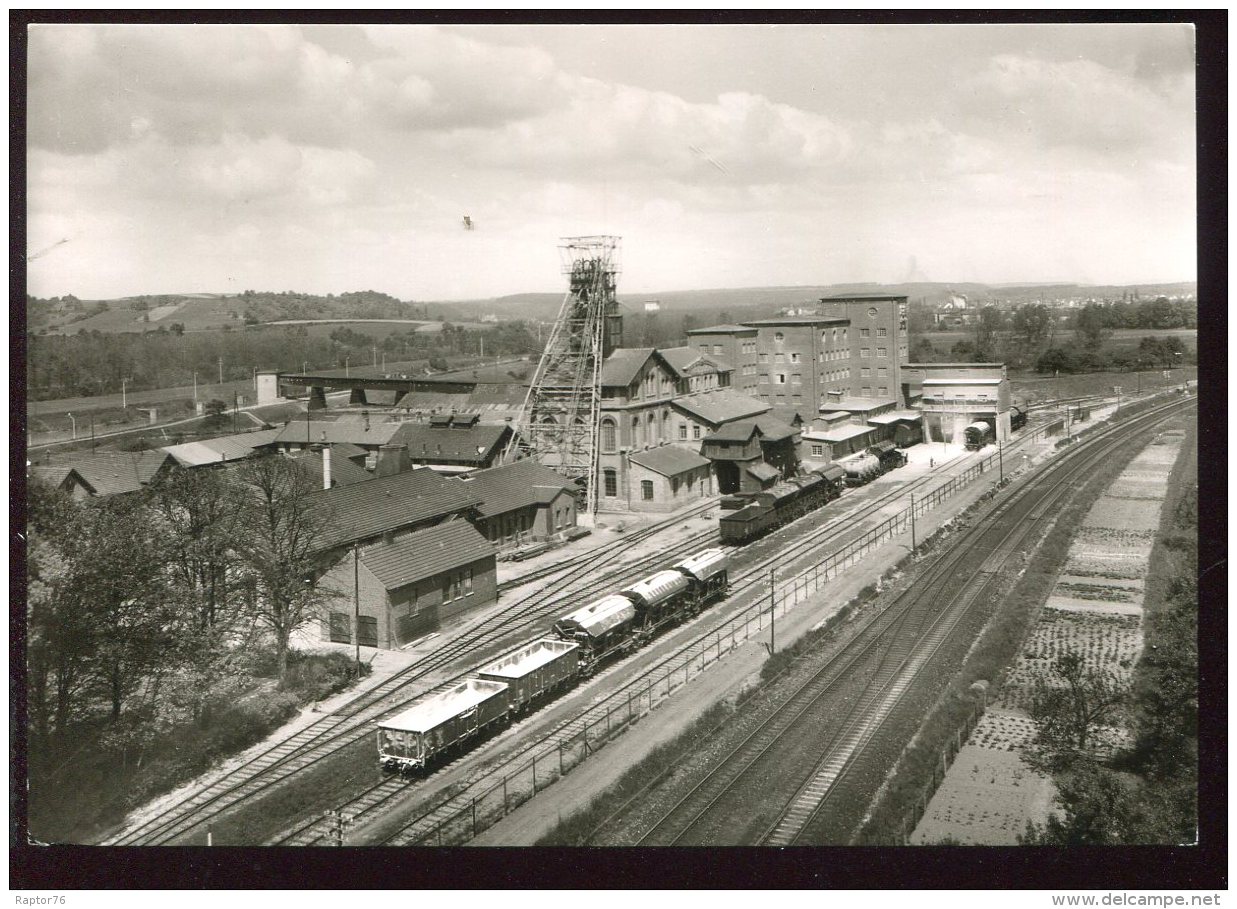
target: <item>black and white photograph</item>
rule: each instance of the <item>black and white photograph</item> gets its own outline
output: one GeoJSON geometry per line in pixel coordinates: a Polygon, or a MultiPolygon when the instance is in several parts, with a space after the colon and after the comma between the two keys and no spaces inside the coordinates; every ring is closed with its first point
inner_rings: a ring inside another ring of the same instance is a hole
{"type": "Polygon", "coordinates": [[[259,21],[24,21],[15,98],[12,371],[13,707],[15,842],[25,849],[128,846],[155,863],[166,847],[246,847],[246,854],[407,856],[590,855],[599,860],[664,847],[751,847],[755,860],[858,846],[883,856],[1045,854],[1041,847],[1202,847],[1200,733],[1200,622],[1225,620],[1200,579],[1199,405],[1224,378],[1199,362],[1223,337],[1224,286],[1200,285],[1199,30],[1190,17],[1123,21],[550,22],[426,17],[395,22],[299,21],[292,13],[259,21]]]}

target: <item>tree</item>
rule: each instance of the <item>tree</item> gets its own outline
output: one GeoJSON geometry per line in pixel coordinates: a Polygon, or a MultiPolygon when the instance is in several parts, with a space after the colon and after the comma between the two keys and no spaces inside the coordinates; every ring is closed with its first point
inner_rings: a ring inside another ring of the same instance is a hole
{"type": "Polygon", "coordinates": [[[1100,728],[1111,725],[1116,711],[1126,703],[1130,686],[1110,671],[1089,666],[1081,653],[1066,649],[1053,663],[1051,673],[1037,684],[1032,696],[1030,715],[1036,726],[1037,735],[1029,759],[1038,767],[1057,768],[1068,766],[1071,762],[1092,752],[1096,744],[1095,737],[1100,728]]]}
{"type": "Polygon", "coordinates": [[[154,504],[167,530],[166,564],[170,582],[184,613],[178,643],[180,656],[175,699],[185,705],[199,723],[208,723],[214,704],[244,676],[236,667],[248,649],[254,620],[249,606],[252,583],[234,548],[241,529],[241,500],[239,487],[218,470],[173,471],[159,480],[153,488],[154,504]]]}
{"type": "Polygon", "coordinates": [[[1036,361],[1036,371],[1042,373],[1073,372],[1076,366],[1075,359],[1066,348],[1050,347],[1036,361]]]}
{"type": "Polygon", "coordinates": [[[205,417],[202,424],[203,430],[211,431],[223,429],[227,424],[226,412],[227,404],[221,399],[212,399],[204,405],[203,410],[205,417]]]}
{"type": "Polygon", "coordinates": [[[1190,842],[1196,831],[1190,812],[1182,809],[1188,802],[1175,787],[1149,785],[1137,776],[1089,762],[1083,762],[1067,773],[1056,778],[1058,813],[1054,813],[1043,827],[1031,825],[1020,841],[1023,845],[1100,845],[1181,844],[1190,842]]]}
{"type": "Polygon", "coordinates": [[[63,597],[70,571],[70,555],[75,549],[75,531],[82,508],[64,493],[32,477],[27,488],[27,643],[29,708],[35,743],[45,753],[52,732],[64,729],[75,712],[76,703],[88,677],[88,622],[63,597]]]}
{"type": "Polygon", "coordinates": [[[978,319],[975,325],[975,350],[974,357],[977,362],[984,362],[994,360],[998,354],[998,340],[997,333],[1003,327],[1004,317],[1000,310],[993,306],[985,306],[980,310],[978,319]]]}
{"type": "Polygon", "coordinates": [[[1075,329],[1080,342],[1088,349],[1098,349],[1109,334],[1107,317],[1103,306],[1097,303],[1088,303],[1079,312],[1076,318],[1075,329]]]}
{"type": "Polygon", "coordinates": [[[252,576],[255,591],[254,616],[269,631],[274,639],[279,678],[286,677],[288,644],[292,633],[320,617],[322,605],[333,595],[316,584],[321,569],[320,550],[328,515],[311,494],[318,488],[310,474],[279,454],[270,454],[246,460],[239,472],[244,488],[244,500],[240,514],[239,552],[252,576]]]}
{"type": "Polygon", "coordinates": [[[1053,323],[1051,311],[1040,302],[1021,306],[1014,313],[1012,326],[1015,333],[1026,345],[1029,351],[1037,351],[1048,342],[1053,323]]]}

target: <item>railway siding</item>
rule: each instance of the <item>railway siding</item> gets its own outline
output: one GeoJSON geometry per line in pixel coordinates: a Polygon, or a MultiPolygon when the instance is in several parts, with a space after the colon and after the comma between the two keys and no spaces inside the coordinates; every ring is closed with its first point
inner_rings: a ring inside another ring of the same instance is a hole
{"type": "MultiPolygon", "coordinates": [[[[683,703],[683,709],[642,723],[625,739],[623,747],[574,772],[561,795],[553,788],[472,841],[480,845],[533,843],[600,789],[681,727],[683,711],[699,711],[741,689],[758,673],[765,656],[762,640],[769,632],[767,587],[761,601],[684,648],[666,682],[652,690],[665,696],[673,692],[683,703]],[[707,676],[718,681],[707,686],[689,685],[705,668],[716,665],[716,640],[721,638],[722,669],[707,676]],[[738,631],[736,623],[746,622],[746,631],[738,631]]],[[[905,506],[876,526],[852,535],[848,542],[823,559],[779,583],[775,619],[777,642],[782,647],[821,623],[864,587],[876,583],[885,567],[905,555],[910,535],[910,508],[905,506]]],[[[986,494],[998,475],[997,456],[992,455],[926,496],[916,492],[915,515],[921,541],[986,494]]],[[[443,813],[425,816],[425,825],[410,830],[400,842],[437,843],[440,826],[444,843],[469,841],[472,836],[472,805],[469,801],[446,820],[443,813]]],[[[1035,441],[1037,456],[1052,448],[1052,441],[1041,438],[1035,441]]]]}
{"type": "MultiPolygon", "coordinates": [[[[484,837],[481,841],[490,843],[497,842],[511,842],[511,839],[505,839],[493,837],[484,837]]],[[[1067,491],[1072,491],[1072,484],[1064,490],[1067,491]]],[[[921,705],[920,710],[924,709],[928,705],[924,704],[926,705],[921,705]]],[[[510,831],[511,828],[510,825],[503,825],[510,831]]],[[[978,631],[978,626],[973,630],[976,634],[978,631]]],[[[918,716],[922,716],[922,712],[916,715],[918,716]]],[[[792,596],[798,593],[797,589],[792,596]]],[[[875,780],[878,784],[879,779],[875,780]]],[[[965,647],[964,650],[965,653],[965,647]]]]}

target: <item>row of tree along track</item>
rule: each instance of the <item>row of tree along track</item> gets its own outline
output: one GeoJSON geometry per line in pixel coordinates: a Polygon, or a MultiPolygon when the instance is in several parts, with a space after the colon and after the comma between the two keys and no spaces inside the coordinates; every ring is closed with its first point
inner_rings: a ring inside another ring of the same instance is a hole
{"type": "MultiPolygon", "coordinates": [[[[991,604],[1002,569],[1017,562],[1027,545],[1034,545],[1067,499],[1101,463],[1129,444],[1130,437],[1176,415],[1179,404],[1170,403],[1092,436],[1042,470],[1016,484],[930,564],[909,590],[863,621],[850,642],[799,685],[748,736],[730,749],[692,788],[650,823],[646,821],[637,839],[641,845],[790,845],[834,842],[837,832],[830,823],[831,802],[842,781],[862,765],[866,747],[941,649],[978,604],[991,604]]],[[[614,829],[617,818],[611,817],[599,830],[614,829]]]]}
{"type": "MultiPolygon", "coordinates": [[[[959,472],[946,480],[938,473],[904,483],[813,529],[813,512],[791,526],[801,535],[789,540],[785,531],[772,536],[764,547],[747,547],[744,556],[762,549],[771,555],[747,560],[742,568],[732,572],[731,596],[723,607],[716,607],[687,625],[687,634],[725,613],[731,617],[652,666],[637,668],[635,680],[619,679],[640,662],[634,658],[615,664],[575,693],[587,696],[601,692],[600,700],[575,712],[549,729],[531,729],[523,736],[532,743],[482,769],[472,779],[451,787],[435,802],[429,792],[411,820],[393,831],[381,829],[383,812],[404,811],[414,782],[393,778],[378,781],[338,808],[368,840],[394,844],[458,842],[482,829],[561,775],[700,670],[766,626],[768,619],[752,601],[765,599],[768,571],[775,567],[786,573],[806,563],[807,570],[783,586],[782,610],[787,609],[893,534],[905,532],[912,517],[908,507],[873,526],[860,526],[895,499],[915,493],[920,498],[911,505],[918,516],[1001,464],[1000,453],[981,458],[972,454],[955,465],[959,472]],[[841,542],[841,546],[820,560],[821,547],[841,542]]],[[[317,817],[273,839],[278,844],[301,845],[338,842],[338,830],[317,817]]],[[[1031,428],[1010,448],[1011,452],[1043,435],[1044,427],[1031,428]]],[[[513,744],[514,737],[500,732],[492,750],[513,744]]],[[[837,512],[835,507],[823,509],[826,516],[837,512]]]]}
{"type": "MultiPolygon", "coordinates": [[[[185,837],[226,812],[259,799],[286,780],[363,739],[378,720],[467,676],[472,666],[541,630],[547,619],[559,615],[567,599],[577,603],[618,588],[652,570],[716,541],[715,530],[690,536],[655,554],[605,569],[644,540],[691,515],[707,510],[713,503],[707,503],[692,511],[641,529],[601,551],[593,550],[565,562],[543,588],[470,625],[457,637],[339,709],[328,714],[126,830],[108,841],[117,845],[169,843],[185,837]],[[415,684],[467,660],[468,671],[414,690],[415,684]]],[[[892,491],[863,506],[861,515],[846,515],[812,531],[752,569],[740,579],[758,579],[770,564],[785,564],[788,556],[810,551],[825,538],[835,539],[840,526],[872,513],[898,496],[941,477],[937,474],[892,491]]],[[[980,473],[992,467],[998,456],[992,454],[923,496],[914,508],[920,514],[980,473]]],[[[376,811],[412,785],[408,780],[384,781],[358,795],[356,813],[376,811]]],[[[324,835],[316,819],[292,831],[286,838],[289,843],[320,841],[324,835]]],[[[750,549],[754,552],[778,546],[779,534],[750,549]]],[[[1010,450],[1043,432],[1032,427],[1010,450]]],[[[795,523],[800,526],[814,521],[811,514],[795,523]]]]}

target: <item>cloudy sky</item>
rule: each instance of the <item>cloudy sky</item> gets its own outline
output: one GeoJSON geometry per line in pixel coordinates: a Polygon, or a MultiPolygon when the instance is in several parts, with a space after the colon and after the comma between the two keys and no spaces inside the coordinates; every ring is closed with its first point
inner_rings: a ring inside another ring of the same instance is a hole
{"type": "Polygon", "coordinates": [[[38,26],[30,31],[28,85],[28,253],[68,240],[28,264],[30,293],[90,298],[145,293],[299,290],[322,293],[375,288],[406,299],[452,299],[560,289],[558,238],[605,232],[623,237],[621,292],[917,279],[938,281],[1131,283],[1195,279],[1193,35],[1188,26],[474,26],[468,27],[38,26]]]}

